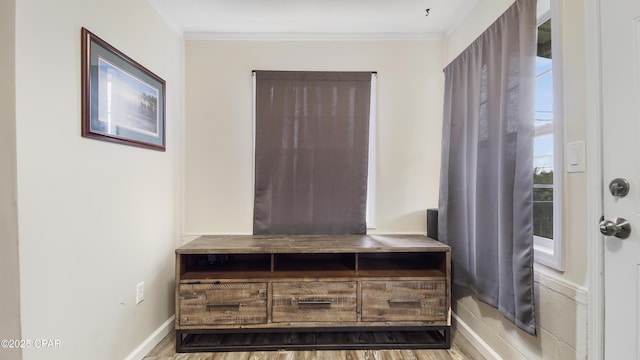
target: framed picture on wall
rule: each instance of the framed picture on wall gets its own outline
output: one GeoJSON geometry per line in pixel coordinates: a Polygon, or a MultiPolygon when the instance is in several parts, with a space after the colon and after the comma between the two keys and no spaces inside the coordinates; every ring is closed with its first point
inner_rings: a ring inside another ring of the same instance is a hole
{"type": "Polygon", "coordinates": [[[86,29],[82,27],[82,127],[82,136],[107,141],[161,151],[165,151],[165,81],[150,71],[86,29]]]}

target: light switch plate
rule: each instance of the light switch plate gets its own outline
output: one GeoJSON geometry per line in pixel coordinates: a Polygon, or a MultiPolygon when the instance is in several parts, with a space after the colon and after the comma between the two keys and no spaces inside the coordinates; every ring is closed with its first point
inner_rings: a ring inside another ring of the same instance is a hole
{"type": "Polygon", "coordinates": [[[585,172],[586,167],[585,162],[585,145],[584,141],[577,141],[575,142],[567,143],[566,154],[566,168],[568,173],[585,172]]]}

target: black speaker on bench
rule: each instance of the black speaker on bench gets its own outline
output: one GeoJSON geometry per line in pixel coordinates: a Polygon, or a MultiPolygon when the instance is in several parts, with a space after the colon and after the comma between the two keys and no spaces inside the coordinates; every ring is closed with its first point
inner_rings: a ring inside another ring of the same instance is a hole
{"type": "Polygon", "coordinates": [[[431,209],[427,209],[427,237],[432,238],[430,239],[438,240],[438,210],[437,208],[433,208],[431,209]]]}

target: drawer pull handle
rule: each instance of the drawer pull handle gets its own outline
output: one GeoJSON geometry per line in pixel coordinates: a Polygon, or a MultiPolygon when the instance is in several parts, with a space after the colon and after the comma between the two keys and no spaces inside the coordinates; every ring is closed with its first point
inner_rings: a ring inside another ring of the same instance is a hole
{"type": "Polygon", "coordinates": [[[392,307],[416,308],[420,308],[422,305],[420,301],[413,301],[393,300],[388,300],[389,306],[392,307]]]}
{"type": "Polygon", "coordinates": [[[185,294],[181,295],[182,299],[186,300],[197,299],[200,297],[197,293],[193,293],[189,294],[185,294]]]}
{"type": "Polygon", "coordinates": [[[240,305],[241,307],[241,303],[237,302],[217,302],[215,303],[206,303],[205,306],[206,311],[239,311],[240,305]]]}
{"type": "Polygon", "coordinates": [[[329,308],[333,302],[329,299],[298,299],[297,304],[298,302],[298,307],[303,308],[329,308]]]}

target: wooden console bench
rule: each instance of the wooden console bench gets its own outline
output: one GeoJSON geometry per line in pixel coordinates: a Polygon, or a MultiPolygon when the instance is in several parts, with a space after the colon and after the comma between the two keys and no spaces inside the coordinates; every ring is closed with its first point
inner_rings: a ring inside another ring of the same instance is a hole
{"type": "Polygon", "coordinates": [[[339,349],[450,348],[450,247],[420,235],[349,235],[241,236],[225,235],[199,237],[176,250],[176,352],[214,351],[246,351],[292,349],[339,349]]]}

